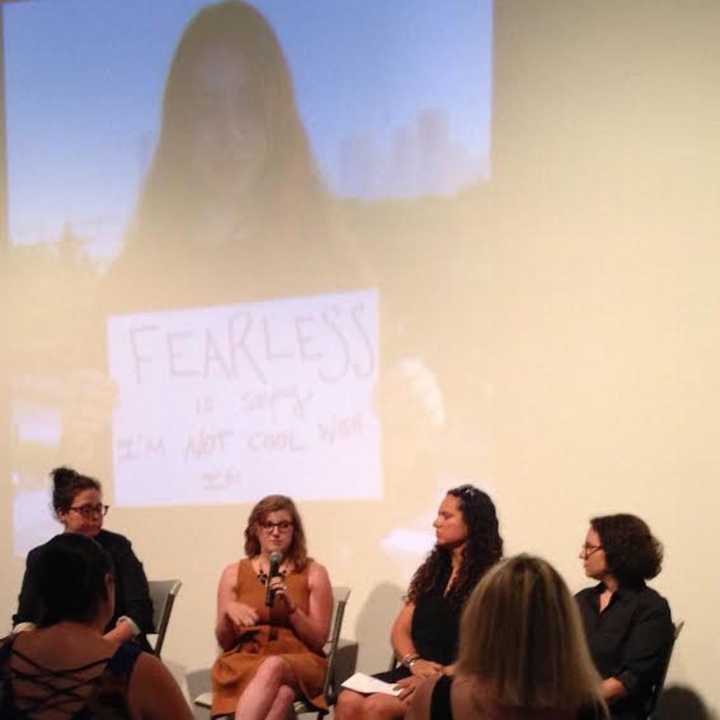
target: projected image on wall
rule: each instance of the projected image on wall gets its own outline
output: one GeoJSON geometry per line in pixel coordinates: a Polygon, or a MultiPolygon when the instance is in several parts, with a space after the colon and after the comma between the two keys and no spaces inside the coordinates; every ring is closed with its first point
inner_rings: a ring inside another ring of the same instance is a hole
{"type": "Polygon", "coordinates": [[[11,376],[12,468],[16,517],[33,518],[16,527],[18,552],[48,535],[27,507],[46,502],[46,475],[51,466],[66,462],[102,476],[115,506],[147,506],[250,501],[273,490],[307,500],[380,500],[390,492],[395,454],[413,458],[429,432],[444,428],[453,409],[447,386],[453,369],[425,324],[439,322],[452,282],[433,258],[455,240],[457,199],[490,181],[492,2],[457,2],[451,11],[438,0],[387,2],[174,0],[152,5],[136,0],[113,4],[86,0],[33,1],[3,6],[5,56],[9,240],[13,283],[11,376]]]}

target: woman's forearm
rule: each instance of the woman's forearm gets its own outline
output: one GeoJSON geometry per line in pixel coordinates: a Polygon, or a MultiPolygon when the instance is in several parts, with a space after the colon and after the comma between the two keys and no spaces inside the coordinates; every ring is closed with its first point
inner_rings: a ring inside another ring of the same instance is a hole
{"type": "Polygon", "coordinates": [[[307,646],[316,651],[321,651],[327,639],[324,626],[323,626],[306,613],[299,606],[295,606],[295,608],[289,615],[290,622],[295,632],[307,646]]]}
{"type": "Polygon", "coordinates": [[[226,651],[235,645],[236,634],[231,622],[228,619],[227,615],[223,615],[218,621],[216,625],[215,632],[216,639],[221,648],[226,651]]]}

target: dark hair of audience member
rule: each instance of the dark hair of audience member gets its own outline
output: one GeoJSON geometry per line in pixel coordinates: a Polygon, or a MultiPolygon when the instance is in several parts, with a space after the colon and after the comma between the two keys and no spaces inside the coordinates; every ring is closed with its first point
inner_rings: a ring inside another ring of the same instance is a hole
{"type": "MultiPolygon", "coordinates": [[[[458,576],[451,589],[449,599],[453,606],[460,608],[472,591],[481,576],[502,557],[503,541],[499,533],[499,525],[494,504],[486,493],[471,485],[463,485],[449,490],[447,494],[457,498],[459,502],[459,507],[468,529],[468,536],[463,552],[463,560],[458,576]]],[[[449,572],[451,561],[451,550],[436,546],[412,578],[407,598],[412,601],[432,590],[440,577],[449,572]]]]}
{"type": "Polygon", "coordinates": [[[50,472],[53,482],[52,500],[55,511],[60,511],[67,512],[71,506],[78,493],[91,489],[102,493],[101,485],[99,481],[91,477],[83,475],[68,467],[58,467],[50,472]]]}
{"type": "Polygon", "coordinates": [[[95,618],[107,592],[106,577],[113,572],[112,560],[107,552],[93,539],[77,533],[63,533],[54,537],[43,547],[39,558],[37,571],[38,581],[37,589],[43,611],[39,626],[45,627],[64,621],[87,622],[95,618]]]}
{"type": "Polygon", "coordinates": [[[591,526],[598,534],[605,553],[606,561],[610,573],[617,579],[621,586],[635,586],[658,575],[662,568],[663,552],[662,544],[653,536],[647,524],[640,518],[631,514],[616,514],[591,518],[591,526]]]}

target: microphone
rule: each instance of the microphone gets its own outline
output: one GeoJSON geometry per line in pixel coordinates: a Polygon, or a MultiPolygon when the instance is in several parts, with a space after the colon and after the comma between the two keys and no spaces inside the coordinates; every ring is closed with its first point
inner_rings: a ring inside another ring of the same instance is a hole
{"type": "Polygon", "coordinates": [[[282,560],[282,553],[276,551],[271,553],[269,557],[270,564],[267,581],[265,605],[268,607],[272,607],[274,599],[274,592],[270,584],[271,579],[279,575],[279,567],[282,560]]]}

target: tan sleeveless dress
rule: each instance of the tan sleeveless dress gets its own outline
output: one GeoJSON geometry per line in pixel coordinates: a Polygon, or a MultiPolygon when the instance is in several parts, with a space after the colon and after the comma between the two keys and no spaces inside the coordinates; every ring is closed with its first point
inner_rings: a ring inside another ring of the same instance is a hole
{"type": "MultiPolygon", "coordinates": [[[[238,600],[253,607],[259,615],[258,625],[246,628],[238,638],[236,646],[222,654],[216,661],[212,669],[213,691],[212,716],[234,713],[239,698],[263,661],[269,656],[281,655],[292,668],[304,698],[319,708],[327,708],[322,692],[327,665],[327,661],[323,654],[319,654],[308,648],[293,630],[287,612],[287,606],[281,598],[276,599],[271,610],[265,606],[265,585],[258,578],[248,558],[239,562],[236,590],[238,600]]],[[[313,561],[309,560],[302,573],[291,572],[286,579],[288,593],[295,604],[306,613],[309,607],[308,566],[313,561]]]]}

